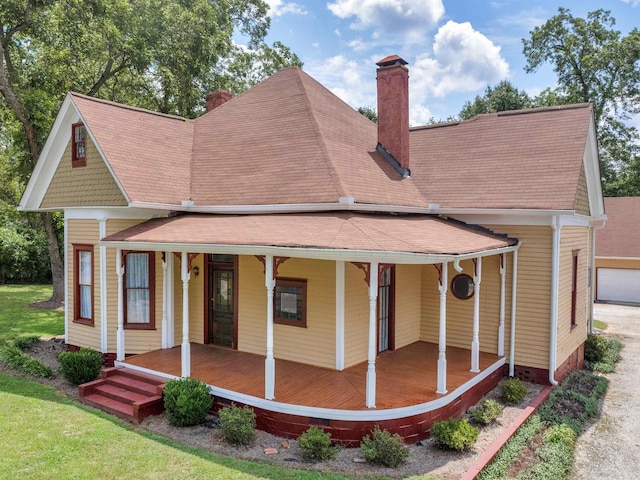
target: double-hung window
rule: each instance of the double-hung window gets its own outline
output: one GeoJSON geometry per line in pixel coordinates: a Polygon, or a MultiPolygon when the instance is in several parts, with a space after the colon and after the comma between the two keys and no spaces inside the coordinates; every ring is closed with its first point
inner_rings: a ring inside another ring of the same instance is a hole
{"type": "Polygon", "coordinates": [[[77,123],[72,126],[72,167],[81,167],[86,166],[86,129],[83,123],[77,123]]]}
{"type": "Polygon", "coordinates": [[[93,281],[94,277],[93,262],[93,245],[74,245],[74,322],[93,325],[94,321],[94,304],[93,281]]]}
{"type": "Polygon", "coordinates": [[[155,329],[155,257],[154,252],[126,252],[125,257],[124,302],[124,323],[126,329],[155,329]]]}

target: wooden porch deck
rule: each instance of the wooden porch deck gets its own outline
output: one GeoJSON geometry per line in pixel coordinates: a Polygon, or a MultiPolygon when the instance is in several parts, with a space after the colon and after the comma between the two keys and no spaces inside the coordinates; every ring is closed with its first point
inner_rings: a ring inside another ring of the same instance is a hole
{"type": "MultiPolygon", "coordinates": [[[[366,410],[365,393],[367,362],[350,367],[341,372],[333,370],[285,360],[276,359],[275,378],[275,401],[290,404],[313,407],[348,410],[366,410]]],[[[443,397],[436,392],[438,345],[429,343],[417,342],[408,346],[380,355],[376,361],[377,384],[376,409],[391,409],[421,404],[443,397]]],[[[191,376],[210,385],[259,398],[264,398],[264,356],[201,344],[191,344],[191,376]]],[[[181,376],[181,351],[179,346],[169,349],[156,350],[126,358],[125,364],[177,376],[181,376]]],[[[478,374],[470,373],[470,350],[447,346],[447,390],[451,392],[478,374]]],[[[498,355],[480,352],[480,371],[484,370],[500,359],[498,355]]]]}

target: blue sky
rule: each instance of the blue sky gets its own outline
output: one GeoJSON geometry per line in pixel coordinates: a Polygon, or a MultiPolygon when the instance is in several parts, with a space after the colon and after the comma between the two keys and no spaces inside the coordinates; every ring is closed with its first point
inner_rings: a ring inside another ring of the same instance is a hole
{"type": "Polygon", "coordinates": [[[269,4],[272,24],[268,38],[269,43],[279,40],[292,48],[304,62],[303,69],[353,107],[366,106],[375,107],[375,61],[391,54],[398,54],[410,63],[410,122],[414,125],[426,123],[430,117],[441,119],[457,115],[465,101],[484,91],[485,87],[506,79],[532,95],[555,84],[555,76],[550,68],[544,67],[534,74],[525,74],[521,39],[528,37],[531,30],[556,14],[559,6],[569,8],[574,16],[584,17],[588,12],[601,8],[610,10],[617,22],[615,27],[624,34],[636,27],[640,27],[640,0],[566,0],[562,2],[541,0],[316,0],[265,0],[269,4]]]}

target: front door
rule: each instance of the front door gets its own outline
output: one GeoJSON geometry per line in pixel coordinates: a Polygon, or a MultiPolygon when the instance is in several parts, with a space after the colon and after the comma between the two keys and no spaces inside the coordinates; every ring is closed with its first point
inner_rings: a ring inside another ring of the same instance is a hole
{"type": "Polygon", "coordinates": [[[378,327],[378,352],[382,352],[394,349],[394,317],[395,283],[395,265],[380,265],[379,287],[377,305],[378,327]]]}
{"type": "Polygon", "coordinates": [[[205,339],[206,343],[237,349],[237,267],[237,257],[233,255],[222,255],[212,254],[208,255],[207,280],[208,318],[205,339]]]}

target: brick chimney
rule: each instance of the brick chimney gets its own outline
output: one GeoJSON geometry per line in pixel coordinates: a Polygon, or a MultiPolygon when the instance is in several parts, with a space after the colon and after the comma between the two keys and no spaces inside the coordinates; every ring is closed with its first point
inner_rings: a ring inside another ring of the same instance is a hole
{"type": "Polygon", "coordinates": [[[391,55],[376,63],[379,68],[377,70],[378,142],[400,165],[404,169],[409,169],[409,127],[408,92],[408,70],[406,66],[408,62],[396,55],[391,55]]]}
{"type": "Polygon", "coordinates": [[[227,91],[218,90],[211,92],[206,95],[206,112],[208,112],[223,104],[232,99],[233,95],[227,91]]]}

